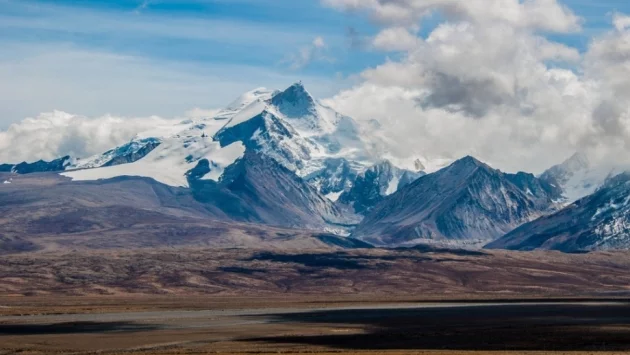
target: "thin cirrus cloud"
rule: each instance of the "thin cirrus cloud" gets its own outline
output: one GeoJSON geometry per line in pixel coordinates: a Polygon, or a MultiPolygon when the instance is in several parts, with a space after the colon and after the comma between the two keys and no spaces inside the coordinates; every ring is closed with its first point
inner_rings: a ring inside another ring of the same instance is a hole
{"type": "Polygon", "coordinates": [[[288,65],[291,70],[299,70],[304,68],[315,62],[334,62],[334,58],[329,55],[328,47],[323,37],[317,35],[309,45],[303,46],[295,53],[291,54],[281,62],[288,65]]]}
{"type": "MultiPolygon", "coordinates": [[[[109,113],[131,116],[159,114],[166,117],[178,115],[194,107],[212,108],[221,107],[244,91],[261,86],[280,88],[298,80],[311,83],[311,90],[320,95],[331,95],[339,84],[317,72],[309,71],[291,72],[277,65],[278,61],[318,36],[308,28],[287,30],[286,24],[256,21],[252,19],[185,12],[174,14],[153,10],[159,6],[212,5],[209,1],[189,1],[111,2],[109,7],[80,7],[69,1],[1,1],[0,10],[0,71],[3,79],[0,83],[0,129],[25,117],[56,109],[93,116],[109,113]],[[141,8],[140,14],[133,10],[141,8]]],[[[344,36],[331,34],[326,37],[327,45],[332,41],[343,42],[344,36]]]]}

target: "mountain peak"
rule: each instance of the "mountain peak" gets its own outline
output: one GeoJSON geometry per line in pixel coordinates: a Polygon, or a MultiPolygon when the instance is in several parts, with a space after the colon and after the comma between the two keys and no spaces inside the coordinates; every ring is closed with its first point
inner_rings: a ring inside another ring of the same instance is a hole
{"type": "Polygon", "coordinates": [[[312,101],[314,101],[314,97],[310,94],[301,81],[300,81],[293,84],[283,91],[281,92],[277,95],[276,96],[282,95],[286,97],[303,98],[307,98],[312,101]]]}
{"type": "Polygon", "coordinates": [[[414,162],[414,167],[416,172],[421,172],[426,170],[426,168],[424,164],[419,160],[421,159],[416,159],[414,162]]]}
{"type": "Polygon", "coordinates": [[[309,92],[305,88],[301,81],[292,85],[285,90],[273,96],[271,103],[279,109],[284,114],[289,117],[300,117],[310,113],[314,108],[315,104],[315,100],[309,92]]]}
{"type": "Polygon", "coordinates": [[[551,185],[556,186],[563,190],[563,194],[567,202],[571,203],[593,193],[598,187],[602,185],[609,173],[612,169],[604,165],[592,166],[586,154],[578,152],[560,164],[554,166],[542,173],[540,177],[551,185]]]}
{"type": "Polygon", "coordinates": [[[383,159],[379,161],[374,165],[369,169],[392,169],[394,166],[391,161],[386,159],[383,159]]]}
{"type": "Polygon", "coordinates": [[[293,88],[300,89],[304,91],[306,91],[304,86],[301,80],[292,84],[289,88],[293,88]]]}
{"type": "Polygon", "coordinates": [[[472,174],[484,173],[493,175],[496,173],[501,173],[495,169],[475,158],[471,156],[466,156],[458,160],[457,160],[447,167],[437,172],[447,176],[454,176],[467,177],[472,174]]]}
{"type": "Polygon", "coordinates": [[[443,243],[450,245],[480,245],[503,235],[508,231],[543,214],[551,208],[552,200],[550,193],[540,186],[539,182],[534,176],[521,174],[517,176],[502,173],[471,156],[467,156],[456,161],[448,167],[418,179],[397,193],[377,204],[355,230],[354,236],[376,245],[398,246],[410,242],[424,244],[443,243]]]}
{"type": "Polygon", "coordinates": [[[468,155],[454,162],[451,166],[460,166],[465,167],[463,166],[470,167],[487,167],[487,165],[475,158],[469,155],[468,155]]]}
{"type": "Polygon", "coordinates": [[[561,165],[566,169],[570,171],[576,171],[576,170],[588,168],[590,165],[589,159],[588,159],[587,155],[581,152],[577,152],[573,155],[563,163],[561,165]]]}

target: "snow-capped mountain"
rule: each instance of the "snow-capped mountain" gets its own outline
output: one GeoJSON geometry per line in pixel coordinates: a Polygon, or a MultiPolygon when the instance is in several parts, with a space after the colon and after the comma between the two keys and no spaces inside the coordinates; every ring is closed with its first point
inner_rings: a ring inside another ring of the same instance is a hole
{"type": "Polygon", "coordinates": [[[630,249],[630,173],[623,173],[607,180],[594,194],[581,199],[556,213],[523,225],[487,246],[492,249],[531,250],[539,249],[569,252],[615,249],[630,249]]]}
{"type": "Polygon", "coordinates": [[[124,145],[108,151],[104,153],[87,158],[81,159],[75,159],[72,163],[65,167],[65,170],[69,170],[88,169],[102,167],[121,165],[135,162],[143,158],[156,148],[161,142],[159,138],[146,138],[144,139],[138,138],[124,145]]]}
{"type": "MultiPolygon", "coordinates": [[[[62,166],[57,166],[58,161],[33,163],[29,169],[24,168],[15,172],[65,171],[64,175],[79,181],[86,180],[104,179],[125,175],[149,177],[172,186],[187,186],[186,172],[194,168],[198,160],[207,159],[214,167],[210,175],[217,180],[225,168],[236,161],[247,148],[273,159],[308,182],[320,192],[334,201],[350,190],[358,176],[372,166],[380,162],[381,158],[373,156],[369,150],[369,142],[374,137],[366,137],[366,133],[352,118],[342,115],[315,99],[299,82],[282,91],[259,88],[242,95],[213,117],[197,120],[187,120],[171,127],[160,127],[141,133],[130,142],[101,154],[86,158],[66,157],[62,166]],[[245,149],[227,148],[237,142],[245,149]]],[[[410,172],[403,178],[412,178],[416,175],[410,172]]],[[[6,171],[12,170],[14,165],[7,165],[6,171]]]]}
{"type": "Polygon", "coordinates": [[[65,171],[62,175],[69,177],[76,181],[85,181],[107,179],[123,176],[135,176],[151,178],[166,185],[178,187],[189,187],[187,173],[196,167],[199,162],[204,159],[208,160],[211,168],[201,179],[211,179],[217,181],[221,176],[225,168],[231,165],[245,154],[245,147],[239,142],[223,147],[204,132],[213,128],[205,124],[193,124],[187,129],[174,136],[161,139],[161,143],[141,159],[131,163],[112,166],[104,165],[100,167],[70,171],[65,171]]]}
{"type": "Polygon", "coordinates": [[[308,175],[303,178],[319,190],[323,194],[332,201],[337,201],[342,193],[351,189],[357,177],[359,171],[364,170],[364,164],[351,161],[342,158],[328,158],[323,161],[323,168],[316,171],[308,175]]]}
{"type": "Polygon", "coordinates": [[[226,120],[230,119],[254,102],[268,100],[280,92],[277,90],[271,90],[264,88],[258,88],[251,91],[245,93],[231,103],[225,108],[219,111],[213,118],[216,120],[226,120]]]}
{"type": "MultiPolygon", "coordinates": [[[[155,127],[139,134],[128,143],[88,158],[63,157],[52,161],[0,165],[6,190],[15,185],[12,174],[48,173],[40,177],[54,179],[47,196],[55,196],[55,188],[66,193],[74,187],[77,198],[88,191],[96,201],[95,186],[112,184],[121,189],[119,196],[125,196],[124,186],[152,186],[128,193],[135,202],[154,199],[156,191],[171,191],[155,203],[175,214],[185,215],[192,211],[208,218],[343,233],[353,232],[355,237],[376,245],[394,247],[421,244],[436,244],[461,247],[480,247],[507,234],[501,242],[489,246],[519,249],[544,248],[566,250],[627,248],[630,221],[626,221],[629,191],[619,182],[624,176],[612,179],[614,169],[592,165],[584,155],[577,154],[538,177],[528,173],[506,174],[470,157],[455,161],[416,157],[399,160],[372,154],[383,151],[377,125],[361,125],[318,101],[299,82],[282,91],[259,88],[244,94],[214,116],[155,127]],[[557,213],[562,206],[593,192],[590,196],[557,213]],[[525,223],[549,214],[554,215],[529,224],[510,232],[525,223]],[[595,191],[608,179],[605,187],[595,191]]],[[[78,217],[77,223],[93,223],[78,217]]]]}
{"type": "Polygon", "coordinates": [[[373,209],[355,230],[353,236],[373,244],[391,246],[421,244],[437,244],[463,246],[480,246],[501,236],[520,225],[552,211],[555,207],[554,201],[560,196],[551,186],[530,174],[506,174],[494,169],[472,157],[466,157],[439,171],[422,177],[384,200],[373,209]]]}
{"type": "Polygon", "coordinates": [[[130,142],[98,155],[86,158],[65,157],[56,161],[6,166],[6,171],[21,173],[56,171],[75,182],[113,179],[123,177],[149,178],[165,185],[190,189],[198,200],[215,205],[209,208],[238,220],[332,230],[359,222],[357,215],[344,206],[356,205],[363,212],[381,199],[418,177],[422,173],[396,167],[392,163],[373,156],[369,150],[370,138],[352,118],[340,114],[315,99],[299,82],[282,91],[259,88],[244,94],[212,117],[183,121],[171,127],[158,127],[146,132],[141,132],[130,142]],[[366,191],[372,184],[371,201],[367,201],[359,191],[366,191]],[[335,205],[335,201],[345,193],[344,204],[335,205]],[[285,194],[280,205],[271,197],[278,198],[285,194]],[[363,190],[351,190],[358,183],[363,190]],[[356,199],[364,200],[355,205],[356,199]]]}
{"type": "Polygon", "coordinates": [[[610,177],[615,174],[616,169],[610,166],[604,165],[596,165],[591,163],[587,155],[583,153],[576,153],[564,162],[549,169],[539,176],[541,179],[546,181],[550,184],[559,188],[562,190],[563,199],[566,204],[570,204],[580,199],[593,193],[610,177]]]}
{"type": "Polygon", "coordinates": [[[321,181],[321,175],[340,176],[330,169],[338,170],[339,164],[334,163],[345,161],[342,165],[349,170],[348,179],[372,165],[374,161],[360,135],[357,123],[352,119],[336,112],[313,98],[299,82],[284,91],[276,92],[269,100],[267,95],[262,95],[242,108],[238,113],[232,115],[227,124],[215,135],[215,139],[225,145],[235,141],[240,141],[250,148],[273,158],[288,169],[305,179],[312,180],[313,184],[321,188],[320,192],[327,194],[343,192],[347,184],[339,183],[326,183],[321,181]]]}
{"type": "MultiPolygon", "coordinates": [[[[188,186],[186,172],[194,168],[198,160],[207,159],[213,167],[211,174],[216,181],[225,168],[236,161],[245,150],[251,150],[271,158],[309,183],[321,193],[334,201],[343,193],[349,191],[358,176],[380,160],[371,155],[365,142],[365,138],[354,119],[338,113],[314,99],[301,83],[296,83],[283,91],[269,90],[260,88],[244,94],[212,118],[189,122],[188,126],[173,136],[140,138],[96,157],[81,159],[70,165],[68,170],[84,169],[63,174],[77,180],[90,180],[108,178],[123,175],[146,176],[174,186],[188,186]],[[113,169],[107,162],[114,160],[131,163],[113,169]],[[134,159],[115,158],[132,154],[134,159]]],[[[404,178],[411,178],[415,175],[410,172],[404,178]]],[[[392,187],[388,193],[396,190],[392,187]]]]}
{"type": "Polygon", "coordinates": [[[234,220],[305,229],[315,229],[344,233],[346,225],[357,222],[345,215],[337,206],[302,179],[269,157],[252,150],[246,150],[243,157],[225,169],[224,174],[217,180],[196,178],[205,175],[210,168],[207,160],[201,160],[196,168],[189,173],[189,181],[192,192],[197,200],[218,209],[234,220]]]}
{"type": "Polygon", "coordinates": [[[23,162],[19,164],[0,164],[0,172],[12,172],[18,174],[25,174],[49,172],[59,172],[120,165],[134,162],[143,158],[160,144],[159,138],[147,138],[145,139],[137,138],[126,144],[101,154],[96,155],[88,158],[74,158],[67,156],[50,161],[45,161],[41,160],[33,163],[23,162]]]}

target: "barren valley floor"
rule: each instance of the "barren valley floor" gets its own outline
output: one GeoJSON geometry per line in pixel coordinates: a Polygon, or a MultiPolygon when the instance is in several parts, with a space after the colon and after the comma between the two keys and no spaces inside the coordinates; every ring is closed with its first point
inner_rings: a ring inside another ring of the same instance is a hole
{"type": "Polygon", "coordinates": [[[630,303],[625,302],[630,291],[629,259],[627,253],[603,253],[581,254],[397,250],[311,251],[307,252],[200,249],[25,253],[3,256],[0,262],[0,354],[212,354],[282,353],[287,354],[471,354],[492,352],[496,354],[559,354],[578,351],[597,354],[630,351],[630,303]]]}
{"type": "Polygon", "coordinates": [[[457,354],[491,351],[496,354],[519,354],[532,351],[558,354],[575,351],[610,353],[630,350],[630,303],[615,300],[589,301],[580,300],[530,301],[444,302],[403,302],[369,301],[347,297],[329,301],[306,297],[258,299],[214,297],[192,297],[181,302],[174,298],[156,297],[114,298],[91,297],[51,299],[2,299],[4,316],[0,317],[0,353],[38,354],[42,353],[107,354],[201,354],[211,353],[236,354],[258,353],[313,354],[343,353],[352,354],[457,354]],[[53,308],[56,314],[46,314],[53,308]],[[36,314],[41,306],[42,314],[36,314]]]}

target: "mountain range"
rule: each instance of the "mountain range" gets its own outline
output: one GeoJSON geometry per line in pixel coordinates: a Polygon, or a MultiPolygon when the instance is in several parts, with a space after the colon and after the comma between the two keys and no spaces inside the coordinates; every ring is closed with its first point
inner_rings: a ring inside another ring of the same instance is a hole
{"type": "MultiPolygon", "coordinates": [[[[51,238],[67,244],[73,239],[90,235],[127,236],[129,231],[172,243],[181,233],[183,240],[221,239],[215,235],[232,223],[240,228],[273,228],[332,233],[382,247],[402,247],[423,244],[472,248],[499,248],[523,250],[550,249],[572,252],[585,250],[630,249],[630,228],[626,228],[630,190],[627,186],[628,176],[612,169],[593,166],[585,155],[579,154],[537,176],[523,172],[512,174],[499,171],[472,157],[464,157],[437,171],[425,171],[424,166],[433,165],[420,156],[407,166],[399,166],[371,150],[379,141],[365,126],[316,100],[300,82],[282,91],[259,88],[246,93],[212,117],[186,121],[140,133],[128,143],[91,157],[64,157],[51,161],[0,165],[0,203],[5,214],[0,231],[0,244],[19,249],[42,244],[33,230],[42,231],[49,224],[54,233],[44,233],[48,248],[51,238]]],[[[261,238],[230,240],[235,246],[255,247],[261,238]]]]}
{"type": "Polygon", "coordinates": [[[355,230],[355,236],[377,245],[392,246],[430,243],[464,245],[482,245],[495,239],[523,224],[552,211],[558,207],[554,201],[560,198],[561,192],[542,180],[530,174],[507,174],[494,169],[472,157],[466,157],[437,172],[421,177],[375,207],[355,230]]]}

